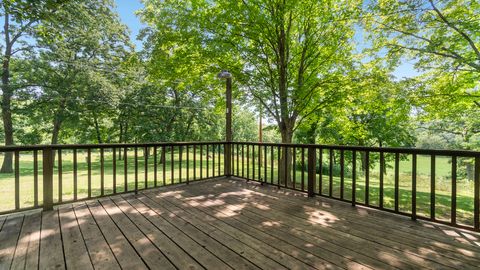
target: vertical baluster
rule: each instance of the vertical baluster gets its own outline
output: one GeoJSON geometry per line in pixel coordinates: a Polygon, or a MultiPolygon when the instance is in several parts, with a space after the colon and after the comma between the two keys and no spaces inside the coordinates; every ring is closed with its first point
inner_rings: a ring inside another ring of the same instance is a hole
{"type": "Polygon", "coordinates": [[[395,212],[398,212],[399,210],[399,153],[395,153],[395,212]]]}
{"type": "Polygon", "coordinates": [[[296,147],[294,147],[292,148],[293,156],[292,154],[293,172],[292,179],[293,189],[296,189],[296,159],[297,151],[296,147]]]}
{"type": "Polygon", "coordinates": [[[285,188],[288,188],[288,183],[289,173],[290,173],[288,169],[288,161],[289,157],[288,156],[289,150],[287,146],[285,146],[284,149],[284,172],[283,170],[284,176],[284,184],[285,188]]]}
{"type": "Polygon", "coordinates": [[[15,208],[17,211],[20,207],[20,180],[19,161],[20,157],[19,156],[19,151],[14,151],[14,158],[15,158],[14,162],[15,186],[15,208]]]}
{"type": "Polygon", "coordinates": [[[331,147],[329,150],[329,197],[332,197],[333,193],[333,160],[334,156],[333,154],[333,150],[331,147]]]}
{"type": "MultiPolygon", "coordinates": [[[[218,176],[222,175],[221,170],[221,145],[219,144],[217,145],[218,157],[218,162],[217,160],[218,166],[217,164],[218,168],[218,174],[217,174],[218,176]]],[[[232,152],[232,156],[233,154],[233,143],[231,146],[232,152]]],[[[237,171],[238,169],[238,159],[237,160],[237,171]]],[[[232,174],[234,174],[234,170],[232,168],[232,174]]],[[[232,157],[232,162],[234,162],[234,160],[232,157]]],[[[238,157],[238,153],[237,156],[238,157]]]]}
{"type": "Polygon", "coordinates": [[[355,206],[356,204],[356,152],[354,149],[352,152],[352,206],[355,206]]]}
{"type": "Polygon", "coordinates": [[[200,179],[203,179],[203,146],[201,143],[200,148],[200,179]]]}
{"type": "Polygon", "coordinates": [[[264,160],[263,158],[264,164],[264,181],[266,184],[267,180],[267,146],[265,145],[263,146],[264,152],[264,160]]]}
{"type": "Polygon", "coordinates": [[[101,186],[101,196],[104,196],[104,149],[102,148],[100,148],[100,160],[101,174],[100,178],[101,186]]]}
{"type": "Polygon", "coordinates": [[[255,180],[255,160],[256,162],[255,157],[255,145],[252,145],[252,180],[255,180]]]}
{"type": "Polygon", "coordinates": [[[112,161],[113,179],[113,194],[115,194],[117,193],[116,186],[117,186],[116,179],[116,148],[112,148],[112,161]]]}
{"type": "Polygon", "coordinates": [[[242,167],[242,171],[241,175],[243,179],[244,177],[244,170],[245,168],[244,163],[245,165],[244,158],[244,144],[242,144],[242,163],[241,161],[242,167]]]}
{"type": "MultiPolygon", "coordinates": [[[[307,153],[308,157],[308,164],[307,168],[308,172],[308,180],[307,184],[308,188],[308,197],[314,197],[315,193],[315,187],[316,159],[316,149],[310,146],[307,153]]],[[[304,155],[303,153],[304,148],[302,148],[302,156],[304,155]]]]}
{"type": "Polygon", "coordinates": [[[62,150],[60,149],[56,150],[58,151],[58,202],[61,203],[63,198],[62,197],[63,190],[63,186],[62,175],[63,175],[62,168],[63,170],[62,161],[62,150]]]}
{"type": "Polygon", "coordinates": [[[163,186],[166,186],[166,146],[164,145],[162,145],[162,154],[161,158],[162,162],[162,178],[163,186]]]}
{"type": "Polygon", "coordinates": [[[278,167],[277,174],[277,187],[280,188],[280,180],[281,176],[280,176],[282,172],[280,171],[281,165],[281,148],[279,145],[277,148],[277,162],[278,166],[276,167],[278,167]]]}
{"type": "Polygon", "coordinates": [[[213,144],[212,145],[212,177],[215,177],[215,156],[216,148],[215,146],[217,145],[213,144]]]}
{"type": "Polygon", "coordinates": [[[123,154],[124,162],[124,192],[127,192],[128,190],[128,159],[127,161],[128,155],[128,151],[127,147],[124,147],[124,156],[123,154]]]}
{"type": "Polygon", "coordinates": [[[345,172],[344,168],[345,164],[344,150],[342,148],[340,151],[340,197],[343,201],[344,197],[344,176],[345,172]]]}
{"type": "Polygon", "coordinates": [[[182,156],[183,152],[182,154],[183,147],[180,145],[179,147],[178,145],[179,153],[179,182],[182,183],[182,156]]]}
{"type": "Polygon", "coordinates": [[[436,212],[435,207],[436,202],[435,201],[436,198],[435,194],[436,186],[435,188],[436,180],[435,182],[436,175],[435,177],[436,169],[436,157],[435,155],[431,155],[431,182],[430,201],[430,217],[432,221],[435,221],[436,220],[435,213],[436,212]]]}
{"type": "Polygon", "coordinates": [[[209,178],[209,146],[207,143],[206,148],[206,178],[209,178]]]}
{"type": "Polygon", "coordinates": [[[384,201],[384,179],[385,165],[385,161],[384,152],[380,152],[380,168],[379,183],[380,187],[379,196],[379,206],[382,210],[383,209],[384,201]]]}
{"type": "Polygon", "coordinates": [[[193,159],[194,172],[194,176],[193,180],[196,180],[196,170],[197,172],[196,163],[196,145],[193,145],[193,155],[194,161],[193,159]]]}
{"type": "Polygon", "coordinates": [[[148,163],[149,149],[146,145],[144,148],[144,181],[144,189],[147,189],[148,187],[148,163]]]}
{"type": "Polygon", "coordinates": [[[369,172],[370,168],[370,163],[369,165],[370,159],[370,152],[368,151],[365,152],[366,158],[365,157],[366,162],[365,183],[365,203],[366,205],[370,205],[369,202],[369,186],[370,180],[369,182],[370,176],[369,172]]]}
{"type": "Polygon", "coordinates": [[[190,176],[189,169],[189,147],[190,149],[189,145],[186,145],[186,183],[189,184],[189,174],[190,176]]]}
{"type": "MultiPolygon", "coordinates": [[[[303,147],[301,147],[301,159],[302,163],[301,170],[301,190],[304,191],[305,191],[305,148],[303,147]]],[[[296,164],[293,165],[296,167],[296,164]]]]}
{"type": "Polygon", "coordinates": [[[323,183],[323,149],[321,148],[319,148],[319,194],[322,195],[323,183]]]}
{"type": "Polygon", "coordinates": [[[479,229],[480,231],[480,156],[476,156],[475,158],[474,173],[475,173],[474,178],[474,193],[475,191],[474,198],[474,229],[478,231],[479,229]]]}
{"type": "Polygon", "coordinates": [[[170,168],[171,170],[170,174],[171,178],[170,180],[170,184],[174,184],[174,172],[175,168],[174,155],[174,145],[171,145],[170,148],[171,153],[170,158],[171,164],[170,168]]]}
{"type": "Polygon", "coordinates": [[[73,192],[74,201],[76,201],[78,196],[78,183],[77,172],[78,168],[77,157],[77,149],[73,149],[73,187],[74,191],[73,192]]]}
{"type": "Polygon", "coordinates": [[[247,162],[247,169],[246,167],[247,173],[247,180],[250,180],[250,164],[249,166],[250,160],[249,147],[248,143],[246,146],[247,148],[246,152],[247,162]]]}
{"type": "Polygon", "coordinates": [[[457,158],[456,156],[452,156],[452,174],[451,187],[452,191],[451,206],[451,222],[454,226],[456,223],[456,218],[457,198],[457,188],[456,184],[457,180],[457,158]]]}
{"type": "Polygon", "coordinates": [[[137,195],[138,191],[138,149],[136,146],[134,149],[134,171],[135,169],[134,174],[135,174],[134,177],[135,183],[134,190],[137,195]]]}
{"type": "Polygon", "coordinates": [[[236,144],[236,176],[239,176],[239,144],[236,144]]]}
{"type": "Polygon", "coordinates": [[[34,169],[33,167],[34,173],[34,207],[38,207],[38,152],[39,151],[35,150],[33,152],[33,161],[34,169]]]}
{"type": "Polygon", "coordinates": [[[270,182],[273,186],[273,179],[274,163],[274,147],[272,146],[270,146],[270,168],[271,166],[270,171],[270,182]]]}
{"type": "Polygon", "coordinates": [[[261,150],[261,146],[259,143],[258,148],[258,160],[257,158],[258,162],[258,178],[262,183],[263,181],[262,182],[263,178],[262,180],[261,170],[262,164],[261,159],[262,155],[261,150]]]}
{"type": "Polygon", "coordinates": [[[88,192],[88,198],[91,198],[92,193],[91,184],[91,150],[89,147],[87,150],[87,170],[88,192]]]}
{"type": "Polygon", "coordinates": [[[154,146],[154,152],[153,150],[154,160],[154,187],[157,187],[158,185],[158,167],[157,163],[158,163],[157,157],[158,153],[158,147],[156,146],[154,146]]]}
{"type": "Polygon", "coordinates": [[[417,173],[417,156],[416,154],[412,154],[412,211],[412,220],[416,220],[417,215],[416,214],[416,197],[417,173]]]}

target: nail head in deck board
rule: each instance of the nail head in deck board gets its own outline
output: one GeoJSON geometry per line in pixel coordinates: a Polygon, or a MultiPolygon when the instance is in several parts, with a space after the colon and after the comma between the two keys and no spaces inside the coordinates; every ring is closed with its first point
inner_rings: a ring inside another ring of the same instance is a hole
{"type": "Polygon", "coordinates": [[[151,242],[144,234],[137,229],[133,222],[130,221],[118,207],[109,200],[102,200],[101,204],[110,217],[115,223],[117,227],[121,230],[126,238],[135,249],[139,255],[148,267],[153,268],[161,266],[163,270],[164,269],[176,269],[169,261],[151,242]]]}
{"type": "Polygon", "coordinates": [[[0,269],[9,269],[11,265],[17,243],[21,230],[24,219],[23,215],[18,216],[10,216],[6,219],[0,232],[0,269]]]}
{"type": "Polygon", "coordinates": [[[39,248],[40,242],[41,212],[36,212],[34,213],[26,214],[25,217],[19,239],[17,245],[11,269],[37,269],[38,267],[39,248]]]}
{"type": "MultiPolygon", "coordinates": [[[[78,222],[81,231],[92,263],[96,269],[117,269],[120,267],[117,262],[111,248],[115,251],[118,245],[108,245],[100,229],[86,205],[82,204],[74,207],[74,212],[78,222]]],[[[142,260],[134,261],[129,256],[129,246],[122,248],[121,256],[118,257],[119,262],[126,261],[126,264],[121,266],[141,267],[144,264],[140,261],[142,260]]],[[[117,238],[117,244],[121,239],[122,238],[117,238]]],[[[108,228],[105,224],[103,228],[108,228]]]]}
{"type": "Polygon", "coordinates": [[[72,206],[68,206],[62,208],[58,210],[59,214],[62,237],[63,245],[65,256],[66,264],[66,268],[71,269],[94,269],[89,257],[87,249],[76,218],[72,206]]]}
{"type": "Polygon", "coordinates": [[[60,227],[58,214],[57,210],[42,212],[41,239],[40,246],[39,269],[66,269],[64,258],[63,248],[61,235],[57,232],[60,232],[60,227]]]}

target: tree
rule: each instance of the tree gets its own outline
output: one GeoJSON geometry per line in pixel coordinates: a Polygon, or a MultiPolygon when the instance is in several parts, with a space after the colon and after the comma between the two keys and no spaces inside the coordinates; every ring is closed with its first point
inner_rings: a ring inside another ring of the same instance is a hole
{"type": "MultiPolygon", "coordinates": [[[[12,98],[16,90],[27,86],[21,85],[11,85],[10,82],[12,77],[11,68],[12,58],[16,55],[31,50],[34,44],[29,43],[27,37],[32,37],[36,27],[40,20],[48,18],[49,14],[53,14],[63,1],[48,0],[30,1],[24,1],[4,0],[0,5],[0,16],[4,21],[2,35],[2,43],[0,47],[3,51],[2,56],[2,99],[1,103],[3,126],[5,145],[14,145],[14,131],[11,106],[12,98]]],[[[9,173],[13,172],[13,152],[6,152],[2,166],[0,170],[1,173],[9,173]]]]}
{"type": "MultiPolygon", "coordinates": [[[[223,68],[228,68],[233,74],[240,89],[248,91],[250,96],[260,101],[267,110],[268,116],[276,122],[284,143],[291,143],[294,131],[303,120],[318,109],[328,105],[336,96],[339,91],[330,85],[336,85],[348,67],[351,51],[350,40],[353,35],[353,22],[344,19],[357,12],[358,3],[349,1],[285,1],[281,0],[267,1],[260,0],[239,2],[223,0],[213,2],[209,1],[189,1],[185,0],[169,1],[148,0],[140,14],[150,26],[146,34],[147,40],[153,44],[152,54],[154,58],[181,55],[185,60],[177,63],[185,72],[216,73],[223,68]]],[[[155,60],[156,66],[162,66],[163,62],[155,60]]],[[[282,160],[287,156],[284,152],[282,160]]]]}
{"type": "Polygon", "coordinates": [[[433,87],[429,90],[437,90],[428,95],[439,95],[447,97],[453,96],[464,97],[480,107],[478,91],[478,83],[480,79],[480,27],[480,2],[474,0],[470,1],[455,0],[443,1],[427,1],[411,0],[405,1],[379,0],[371,3],[365,24],[371,31],[371,38],[376,49],[380,50],[385,47],[388,51],[388,57],[394,61],[398,61],[400,57],[407,56],[417,60],[416,68],[428,72],[422,78],[428,85],[433,85],[442,80],[438,80],[439,77],[445,77],[463,87],[433,87]]]}
{"type": "Polygon", "coordinates": [[[32,94],[38,101],[31,106],[40,110],[44,123],[52,123],[50,133],[50,143],[57,145],[62,127],[70,121],[75,129],[79,129],[78,124],[85,123],[87,127],[94,126],[97,142],[103,142],[100,132],[99,121],[100,114],[107,115],[120,91],[117,86],[118,77],[122,77],[121,67],[123,62],[128,58],[130,45],[125,26],[121,24],[119,18],[111,9],[113,3],[109,0],[90,0],[79,2],[68,2],[58,9],[56,15],[38,26],[36,36],[38,44],[41,49],[33,60],[36,64],[34,80],[42,83],[41,91],[36,90],[32,94]]]}

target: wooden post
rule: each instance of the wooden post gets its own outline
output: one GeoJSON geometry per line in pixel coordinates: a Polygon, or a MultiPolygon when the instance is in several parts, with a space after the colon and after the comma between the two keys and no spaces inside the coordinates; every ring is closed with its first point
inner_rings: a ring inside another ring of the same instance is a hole
{"type": "Polygon", "coordinates": [[[53,210],[53,152],[52,148],[48,147],[43,149],[43,211],[53,210]]]}
{"type": "Polygon", "coordinates": [[[311,147],[308,147],[308,183],[307,181],[308,189],[308,197],[314,197],[315,195],[315,185],[316,165],[316,152],[315,148],[311,147]]]}

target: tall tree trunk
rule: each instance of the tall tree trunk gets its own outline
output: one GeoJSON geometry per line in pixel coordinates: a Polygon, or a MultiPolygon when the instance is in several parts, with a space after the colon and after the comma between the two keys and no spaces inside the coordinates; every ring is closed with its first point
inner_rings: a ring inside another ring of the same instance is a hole
{"type": "MultiPolygon", "coordinates": [[[[5,37],[5,41],[6,45],[3,59],[2,72],[2,115],[4,131],[5,141],[5,145],[14,145],[13,130],[12,118],[11,109],[11,99],[13,95],[13,91],[9,84],[10,74],[10,62],[12,50],[12,45],[10,41],[9,30],[9,16],[7,12],[4,16],[5,20],[4,31],[5,37]]],[[[1,168],[0,173],[13,173],[13,152],[5,152],[4,160],[1,168]]]]}

